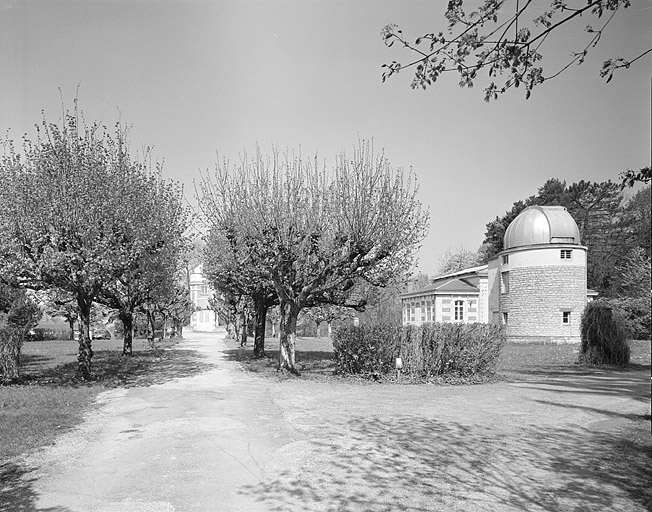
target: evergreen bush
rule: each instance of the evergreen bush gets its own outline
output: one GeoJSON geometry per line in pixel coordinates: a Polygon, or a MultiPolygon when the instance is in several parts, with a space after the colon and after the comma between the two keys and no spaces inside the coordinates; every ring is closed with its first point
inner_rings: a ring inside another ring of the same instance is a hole
{"type": "Polygon", "coordinates": [[[627,340],[628,336],[627,321],[621,311],[613,307],[605,301],[591,301],[586,307],[583,313],[581,323],[581,342],[579,356],[580,364],[600,365],[605,364],[621,366],[628,366],[630,359],[630,350],[627,340]]]}
{"type": "Polygon", "coordinates": [[[649,294],[648,297],[603,299],[601,302],[608,304],[612,309],[619,310],[625,321],[627,329],[631,339],[641,340],[650,339],[652,328],[651,303],[649,294]]]}
{"type": "Polygon", "coordinates": [[[403,364],[402,373],[414,379],[427,379],[447,375],[467,377],[482,374],[490,374],[494,372],[500,352],[505,342],[504,330],[499,326],[478,323],[470,324],[430,323],[419,327],[411,326],[382,325],[353,327],[347,326],[334,330],[333,341],[337,372],[370,376],[377,378],[394,372],[396,359],[400,357],[403,364]]]}

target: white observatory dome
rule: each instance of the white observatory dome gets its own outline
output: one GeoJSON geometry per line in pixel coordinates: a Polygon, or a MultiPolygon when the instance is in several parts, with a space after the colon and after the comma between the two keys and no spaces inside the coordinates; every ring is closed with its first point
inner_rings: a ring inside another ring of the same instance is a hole
{"type": "Polygon", "coordinates": [[[580,245],[580,235],[578,226],[566,208],[561,206],[532,206],[527,208],[516,217],[508,227],[504,236],[504,250],[520,247],[547,244],[567,244],[580,245]]]}

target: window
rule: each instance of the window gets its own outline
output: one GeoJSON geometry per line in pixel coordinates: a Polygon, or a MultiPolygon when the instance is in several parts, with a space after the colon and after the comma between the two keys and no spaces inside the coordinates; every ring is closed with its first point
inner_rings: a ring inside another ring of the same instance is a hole
{"type": "Polygon", "coordinates": [[[571,312],[569,311],[563,311],[562,314],[562,323],[566,325],[570,324],[571,318],[571,312]]]}
{"type": "Polygon", "coordinates": [[[206,285],[201,285],[201,289],[200,291],[201,295],[208,295],[208,286],[206,285]]]}
{"type": "Polygon", "coordinates": [[[568,259],[568,260],[572,259],[572,250],[564,249],[563,248],[560,252],[560,258],[563,259],[568,259]]]}
{"type": "Polygon", "coordinates": [[[509,273],[510,272],[506,271],[501,273],[501,293],[508,293],[509,291],[509,273]]]}
{"type": "Polygon", "coordinates": [[[502,263],[504,264],[508,264],[509,262],[509,255],[503,255],[502,258],[502,263]]]}
{"type": "Polygon", "coordinates": [[[454,304],[454,320],[457,321],[463,321],[464,319],[464,301],[460,300],[456,300],[454,304]]]}
{"type": "Polygon", "coordinates": [[[506,312],[504,312],[502,313],[503,325],[507,325],[508,321],[508,313],[506,312]]]}

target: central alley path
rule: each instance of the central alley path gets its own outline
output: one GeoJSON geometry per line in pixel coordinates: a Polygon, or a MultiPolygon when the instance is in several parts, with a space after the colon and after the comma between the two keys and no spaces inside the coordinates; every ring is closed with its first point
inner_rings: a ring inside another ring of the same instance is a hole
{"type": "Polygon", "coordinates": [[[198,350],[215,366],[212,370],[193,377],[173,380],[162,385],[109,391],[100,396],[103,407],[91,414],[79,430],[63,437],[51,452],[36,486],[39,509],[58,511],[101,512],[199,510],[267,510],[235,491],[243,485],[253,485],[265,478],[260,460],[265,461],[281,446],[294,441],[293,432],[283,429],[281,414],[268,395],[267,387],[236,368],[237,363],[226,361],[222,355],[224,333],[202,334],[193,333],[192,340],[183,342],[183,349],[198,350]]]}
{"type": "Polygon", "coordinates": [[[34,470],[25,475],[23,491],[26,505],[6,512],[286,512],[433,512],[498,512],[594,510],[633,512],[648,510],[652,503],[649,424],[650,397],[649,366],[623,370],[570,368],[525,374],[516,379],[475,386],[452,386],[379,384],[345,379],[266,378],[239,370],[237,363],[226,359],[224,334],[191,334],[174,349],[198,351],[210,367],[199,375],[174,379],[163,384],[107,391],[99,396],[99,403],[79,427],[58,437],[56,444],[35,454],[27,462],[34,470]]]}

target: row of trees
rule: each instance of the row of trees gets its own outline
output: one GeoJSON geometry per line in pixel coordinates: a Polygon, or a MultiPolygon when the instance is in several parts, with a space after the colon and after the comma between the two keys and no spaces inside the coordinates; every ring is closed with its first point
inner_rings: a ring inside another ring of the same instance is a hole
{"type": "Polygon", "coordinates": [[[80,327],[78,373],[81,378],[90,377],[92,352],[90,332],[91,310],[94,301],[115,310],[124,327],[124,354],[131,354],[134,313],[140,309],[151,319],[163,312],[172,316],[187,316],[190,305],[187,290],[179,283],[178,276],[186,243],[185,233],[189,225],[189,218],[180,186],[162,179],[160,165],[151,166],[149,149],[145,150],[140,161],[130,157],[126,131],[117,123],[113,134],[97,123],[87,126],[82,122],[76,104],[73,112],[67,112],[61,126],[44,121],[37,128],[37,139],[33,142],[25,139],[21,155],[7,139],[0,167],[0,280],[8,286],[34,290],[49,297],[56,304],[70,309],[77,316],[80,327]]]}
{"type": "Polygon", "coordinates": [[[203,270],[222,298],[243,321],[243,304],[255,315],[255,354],[262,354],[267,310],[272,306],[278,306],[280,355],[279,368],[295,373],[295,340],[298,315],[304,309],[327,305],[364,309],[376,293],[375,287],[386,286],[410,268],[415,251],[426,234],[428,217],[416,197],[417,188],[412,175],[393,169],[383,154],[375,152],[372,143],[360,141],[349,159],[344,151],[338,155],[332,168],[296,154],[281,154],[275,149],[270,156],[264,156],[258,148],[253,156],[244,154],[239,163],[234,165],[227,161],[218,162],[214,174],[202,178],[199,190],[199,204],[208,228],[203,270]]]}

